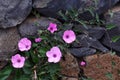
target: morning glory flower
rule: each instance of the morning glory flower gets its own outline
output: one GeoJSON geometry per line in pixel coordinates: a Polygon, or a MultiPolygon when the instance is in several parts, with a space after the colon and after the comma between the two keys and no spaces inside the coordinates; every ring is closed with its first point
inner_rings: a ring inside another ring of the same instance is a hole
{"type": "Polygon", "coordinates": [[[56,47],[51,48],[49,52],[48,50],[46,53],[47,58],[48,56],[48,62],[52,62],[55,63],[59,62],[62,56],[62,54],[59,48],[60,47],[54,46],[56,47]]]}
{"type": "Polygon", "coordinates": [[[66,30],[63,35],[63,40],[67,43],[73,43],[71,42],[75,41],[76,37],[75,33],[71,30],[66,30]]]}
{"type": "Polygon", "coordinates": [[[48,28],[46,29],[48,30],[52,33],[55,33],[53,32],[57,31],[57,24],[53,23],[50,23],[48,28]]]}
{"type": "Polygon", "coordinates": [[[42,39],[40,38],[35,38],[35,42],[37,43],[41,42],[42,39]]]}
{"type": "Polygon", "coordinates": [[[30,40],[27,38],[22,38],[18,43],[18,47],[20,51],[26,51],[30,50],[32,44],[30,40]]]}
{"type": "Polygon", "coordinates": [[[80,63],[81,66],[85,66],[86,64],[86,62],[82,61],[80,63]]]}
{"type": "Polygon", "coordinates": [[[24,65],[25,61],[25,57],[24,57],[19,54],[15,54],[17,55],[12,56],[11,60],[12,64],[13,67],[16,68],[22,68],[24,65]]]}

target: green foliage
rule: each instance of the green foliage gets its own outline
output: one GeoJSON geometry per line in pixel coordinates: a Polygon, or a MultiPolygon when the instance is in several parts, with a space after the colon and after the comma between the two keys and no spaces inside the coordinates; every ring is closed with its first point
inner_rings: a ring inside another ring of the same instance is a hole
{"type": "Polygon", "coordinates": [[[111,50],[110,54],[113,56],[117,53],[116,52],[112,52],[111,50]]]}
{"type": "Polygon", "coordinates": [[[36,18],[40,18],[40,15],[38,11],[37,13],[37,11],[33,9],[32,12],[32,13],[36,18]]]}
{"type": "Polygon", "coordinates": [[[12,71],[12,67],[10,66],[8,66],[6,67],[0,71],[0,80],[6,80],[8,78],[12,71]]]}
{"type": "Polygon", "coordinates": [[[116,25],[114,24],[107,24],[106,27],[107,30],[110,30],[116,27],[116,25]]]}
{"type": "Polygon", "coordinates": [[[111,80],[113,80],[113,78],[112,73],[108,72],[107,71],[106,76],[107,78],[111,80]]]}
{"type": "Polygon", "coordinates": [[[114,14],[110,9],[109,12],[110,18],[112,18],[114,14]]]}
{"type": "Polygon", "coordinates": [[[116,36],[112,37],[112,42],[117,42],[120,38],[120,36],[116,36]]]}
{"type": "Polygon", "coordinates": [[[45,65],[48,65],[46,67],[44,66],[40,67],[40,71],[41,73],[37,75],[42,79],[40,80],[43,80],[47,78],[49,80],[57,80],[59,75],[58,74],[60,70],[60,68],[59,64],[58,64],[49,63],[45,65]],[[48,72],[45,72],[46,71],[48,72]]]}
{"type": "Polygon", "coordinates": [[[85,21],[79,19],[79,13],[81,13],[77,10],[73,9],[68,11],[67,11],[64,13],[61,12],[63,11],[59,11],[59,15],[61,16],[64,21],[65,19],[65,22],[70,22],[68,23],[77,22],[80,24],[81,24],[86,28],[87,28],[86,23],[85,21]]]}
{"type": "Polygon", "coordinates": [[[117,70],[118,74],[119,76],[120,74],[120,70],[117,70]]]}

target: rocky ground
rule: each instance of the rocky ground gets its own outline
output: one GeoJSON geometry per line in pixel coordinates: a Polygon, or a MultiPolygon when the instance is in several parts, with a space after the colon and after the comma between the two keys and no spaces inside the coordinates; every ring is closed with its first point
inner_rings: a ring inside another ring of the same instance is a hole
{"type": "Polygon", "coordinates": [[[109,80],[109,77],[111,77],[111,75],[114,80],[120,80],[120,72],[119,68],[120,66],[120,62],[119,64],[120,58],[117,56],[120,56],[120,39],[116,42],[112,42],[111,39],[115,36],[120,36],[120,0],[98,0],[97,4],[95,4],[95,0],[63,0],[65,1],[57,0],[15,0],[1,0],[0,3],[0,55],[0,69],[2,69],[7,63],[11,56],[17,52],[18,52],[18,49],[17,44],[21,37],[27,37],[33,35],[37,35],[38,28],[39,29],[46,29],[50,22],[54,22],[59,25],[60,25],[65,22],[58,14],[61,10],[64,14],[66,10],[76,9],[80,12],[78,16],[79,19],[86,21],[96,18],[92,16],[92,15],[96,14],[105,21],[105,25],[95,25],[87,24],[87,29],[82,26],[81,24],[67,25],[69,28],[74,26],[75,30],[81,30],[85,33],[79,34],[77,35],[77,39],[80,44],[77,44],[73,43],[71,48],[70,49],[69,48],[70,52],[65,55],[65,60],[61,60],[61,64],[62,68],[61,72],[63,76],[64,76],[62,80],[77,80],[81,77],[87,77],[91,78],[95,80],[109,80]],[[108,24],[115,24],[116,27],[112,29],[108,30],[104,27],[108,24]],[[89,8],[91,6],[95,7],[92,14],[84,8],[89,8]],[[83,59],[87,64],[84,66],[80,66],[80,63],[83,59]],[[113,55],[109,54],[111,50],[116,52],[117,55],[113,55]],[[96,54],[97,52],[102,53],[100,54],[96,54]]]}

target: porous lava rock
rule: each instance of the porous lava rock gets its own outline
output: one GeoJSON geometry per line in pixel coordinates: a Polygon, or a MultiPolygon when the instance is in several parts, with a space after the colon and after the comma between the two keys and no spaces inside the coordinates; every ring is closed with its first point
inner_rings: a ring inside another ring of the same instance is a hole
{"type": "Polygon", "coordinates": [[[85,59],[87,63],[87,65],[83,67],[82,65],[81,68],[83,69],[84,73],[84,75],[88,77],[89,78],[91,78],[97,80],[110,80],[110,76],[111,78],[111,79],[115,80],[119,80],[120,78],[120,68],[119,70],[120,64],[120,57],[119,57],[116,55],[112,55],[109,53],[105,53],[107,54],[98,54],[90,56],[87,56],[85,59]]]}
{"type": "MultiPolygon", "coordinates": [[[[60,61],[61,70],[61,74],[68,77],[69,75],[69,78],[77,78],[74,80],[78,79],[78,75],[80,70],[79,67],[77,60],[74,56],[69,53],[67,53],[63,56],[65,57],[60,61]]],[[[64,80],[64,79],[63,78],[63,80],[64,80]]],[[[68,80],[69,80],[69,79],[68,78],[68,80]]]]}

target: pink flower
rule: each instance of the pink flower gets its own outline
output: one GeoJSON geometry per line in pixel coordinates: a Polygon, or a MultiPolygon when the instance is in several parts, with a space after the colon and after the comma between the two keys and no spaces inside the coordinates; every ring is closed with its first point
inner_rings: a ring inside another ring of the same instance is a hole
{"type": "Polygon", "coordinates": [[[57,24],[53,23],[50,23],[48,28],[46,29],[48,30],[52,33],[54,33],[54,31],[57,31],[57,24]]]}
{"type": "Polygon", "coordinates": [[[71,30],[66,30],[63,35],[63,40],[67,43],[73,43],[71,42],[75,41],[76,37],[75,33],[71,30]]]}
{"type": "Polygon", "coordinates": [[[81,66],[85,66],[86,64],[83,60],[80,64],[81,66]]]}
{"type": "Polygon", "coordinates": [[[13,67],[16,68],[22,68],[24,65],[25,61],[25,57],[23,57],[19,54],[15,54],[17,55],[12,56],[11,60],[12,64],[13,67]]]}
{"type": "Polygon", "coordinates": [[[22,38],[18,43],[18,47],[20,51],[26,51],[30,50],[32,42],[31,44],[31,41],[27,38],[22,38]]]}
{"type": "Polygon", "coordinates": [[[52,48],[51,47],[50,51],[47,51],[46,54],[47,58],[48,56],[48,62],[52,62],[55,63],[59,62],[62,56],[62,54],[59,48],[57,46],[52,48]]]}
{"type": "Polygon", "coordinates": [[[36,43],[41,42],[42,39],[40,38],[35,38],[35,41],[36,43]]]}

